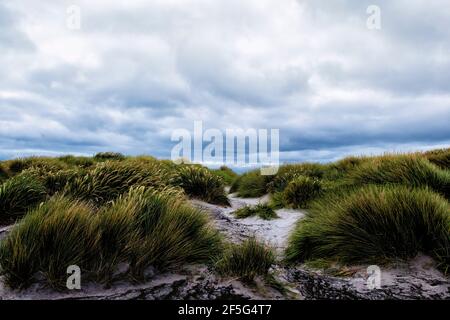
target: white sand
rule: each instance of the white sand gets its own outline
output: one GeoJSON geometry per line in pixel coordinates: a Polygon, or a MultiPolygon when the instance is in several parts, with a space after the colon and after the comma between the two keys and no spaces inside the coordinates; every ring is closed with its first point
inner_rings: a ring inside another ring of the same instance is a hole
{"type": "Polygon", "coordinates": [[[300,210],[284,209],[280,209],[275,211],[279,218],[270,220],[265,220],[258,217],[251,217],[243,219],[236,219],[233,214],[234,211],[246,205],[253,206],[262,203],[267,203],[270,199],[268,195],[258,198],[239,198],[232,195],[230,196],[231,208],[221,208],[224,215],[250,230],[259,238],[269,243],[278,250],[280,250],[286,247],[288,237],[295,226],[297,221],[304,216],[304,212],[300,210]]]}

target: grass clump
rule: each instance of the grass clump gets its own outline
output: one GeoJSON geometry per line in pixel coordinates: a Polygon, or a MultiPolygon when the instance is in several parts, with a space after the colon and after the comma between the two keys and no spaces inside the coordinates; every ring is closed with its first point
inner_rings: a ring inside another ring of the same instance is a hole
{"type": "Polygon", "coordinates": [[[30,157],[28,158],[21,158],[5,161],[3,164],[8,173],[11,177],[16,175],[22,172],[27,169],[34,168],[39,168],[44,170],[53,171],[63,170],[68,168],[68,165],[62,162],[55,158],[45,157],[30,157]]]}
{"type": "Polygon", "coordinates": [[[275,212],[272,207],[266,204],[259,204],[253,207],[249,206],[245,206],[239,209],[234,212],[236,218],[241,219],[242,219],[253,216],[257,216],[265,220],[269,220],[277,218],[279,218],[275,212]]]}
{"type": "Polygon", "coordinates": [[[120,197],[110,206],[104,209],[99,215],[100,253],[100,263],[99,274],[106,278],[119,262],[128,261],[131,266],[133,279],[142,279],[145,269],[150,266],[160,269],[179,266],[184,263],[193,262],[208,262],[220,249],[221,243],[217,232],[210,227],[206,215],[188,205],[183,201],[174,199],[170,192],[157,192],[151,189],[140,187],[131,189],[129,193],[120,197]]]}
{"type": "Polygon", "coordinates": [[[444,149],[432,150],[424,153],[425,158],[426,158],[432,163],[443,169],[449,170],[450,168],[450,148],[446,148],[448,149],[444,149]]]}
{"type": "Polygon", "coordinates": [[[282,202],[283,204],[293,208],[305,208],[309,206],[309,203],[320,195],[325,190],[321,181],[317,179],[304,176],[300,176],[291,181],[284,190],[282,194],[282,202]]]}
{"type": "Polygon", "coordinates": [[[76,178],[83,176],[86,172],[85,170],[80,168],[74,169],[69,169],[59,170],[53,171],[38,167],[32,167],[22,172],[34,177],[42,183],[45,187],[48,195],[52,195],[65,189],[66,185],[74,182],[76,178]]]}
{"type": "Polygon", "coordinates": [[[444,271],[448,268],[450,239],[450,214],[448,202],[437,194],[427,189],[413,189],[399,185],[386,185],[384,186],[368,186],[343,196],[329,197],[316,202],[303,220],[300,221],[291,235],[286,253],[287,260],[292,262],[321,259],[345,263],[382,263],[397,259],[408,259],[416,256],[418,252],[423,252],[436,258],[444,271]]]}
{"type": "Polygon", "coordinates": [[[411,155],[401,155],[397,156],[386,156],[374,158],[353,170],[349,176],[351,182],[356,185],[375,184],[388,184],[386,183],[402,184],[414,187],[428,187],[450,199],[450,172],[439,168],[422,157],[411,155]]]}
{"type": "Polygon", "coordinates": [[[164,270],[192,262],[198,263],[212,261],[221,251],[221,239],[216,231],[211,228],[206,215],[181,200],[174,200],[171,194],[143,187],[136,187],[110,204],[99,209],[79,201],[60,196],[56,196],[27,215],[0,244],[0,255],[1,271],[8,285],[14,288],[23,288],[32,283],[37,273],[43,274],[50,285],[62,288],[65,283],[67,266],[78,265],[83,270],[84,279],[95,279],[108,282],[120,262],[130,264],[130,277],[135,280],[141,280],[147,267],[153,267],[164,270]]]}
{"type": "Polygon", "coordinates": [[[62,287],[67,277],[66,268],[71,265],[78,265],[83,271],[90,270],[97,255],[96,250],[98,237],[93,228],[94,217],[91,208],[82,203],[58,197],[40,206],[28,214],[11,232],[0,244],[0,253],[1,271],[5,278],[6,284],[13,288],[23,288],[29,286],[38,272],[42,273],[53,287],[62,287]]]}
{"type": "Polygon", "coordinates": [[[253,236],[240,244],[230,244],[225,250],[223,255],[215,264],[216,269],[222,276],[228,276],[237,277],[246,282],[252,282],[256,276],[267,276],[270,268],[275,262],[275,255],[273,249],[266,245],[257,241],[253,236]]]}
{"type": "Polygon", "coordinates": [[[96,154],[95,154],[93,158],[98,161],[117,160],[124,160],[125,158],[125,156],[123,154],[115,152],[100,152],[96,154]]]}
{"type": "Polygon", "coordinates": [[[174,184],[182,188],[187,195],[210,203],[228,206],[229,202],[225,192],[223,179],[220,177],[212,173],[209,169],[194,165],[182,165],[177,171],[174,180],[174,184]]]}
{"type": "Polygon", "coordinates": [[[237,192],[238,197],[249,198],[264,196],[267,192],[267,184],[269,181],[270,177],[261,175],[259,170],[256,170],[245,173],[235,180],[230,189],[230,193],[234,193],[237,192]]]}
{"type": "Polygon", "coordinates": [[[301,164],[287,164],[280,167],[277,174],[268,184],[268,191],[272,193],[279,192],[283,191],[291,181],[299,177],[309,177],[315,179],[320,179],[323,177],[327,170],[325,165],[318,164],[312,163],[303,163],[301,164]]]}
{"type": "Polygon", "coordinates": [[[236,173],[231,169],[226,166],[222,166],[218,169],[214,170],[211,171],[215,174],[223,179],[225,185],[231,186],[238,176],[238,174],[236,173]]]}
{"type": "Polygon", "coordinates": [[[9,224],[22,217],[27,211],[30,208],[42,201],[43,201],[46,195],[46,190],[41,182],[31,175],[27,174],[21,174],[9,179],[0,186],[0,225],[9,224]]]}
{"type": "Polygon", "coordinates": [[[97,205],[101,205],[113,200],[119,196],[125,193],[133,186],[145,186],[163,189],[167,184],[166,172],[157,165],[151,165],[139,163],[132,161],[123,161],[119,162],[113,161],[107,161],[99,163],[85,174],[78,177],[66,185],[64,192],[72,197],[86,201],[91,201],[97,205]]]}
{"type": "Polygon", "coordinates": [[[90,168],[91,167],[95,164],[95,160],[93,158],[89,157],[79,157],[71,155],[66,155],[58,158],[58,160],[72,167],[86,168],[90,168]]]}

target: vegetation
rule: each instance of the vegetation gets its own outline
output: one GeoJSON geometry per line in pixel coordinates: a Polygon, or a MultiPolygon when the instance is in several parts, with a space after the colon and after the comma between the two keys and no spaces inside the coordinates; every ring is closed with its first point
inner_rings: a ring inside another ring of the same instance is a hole
{"type": "Polygon", "coordinates": [[[432,150],[424,153],[424,156],[432,163],[443,169],[449,170],[450,168],[450,148],[446,148],[448,149],[444,149],[432,150]]]}
{"type": "Polygon", "coordinates": [[[281,166],[278,171],[276,176],[268,183],[267,189],[271,192],[277,192],[282,191],[286,188],[290,181],[300,177],[309,177],[315,179],[321,179],[324,175],[326,171],[326,166],[320,164],[306,163],[300,164],[289,164],[281,166]]]}
{"type": "Polygon", "coordinates": [[[435,191],[450,199],[450,172],[439,168],[422,157],[411,155],[401,155],[397,156],[387,155],[389,156],[378,157],[371,159],[358,167],[350,173],[349,178],[353,184],[357,185],[376,184],[384,184],[389,183],[402,184],[417,187],[429,187],[435,191]]]}
{"type": "Polygon", "coordinates": [[[107,161],[98,164],[91,170],[87,174],[76,177],[71,183],[67,184],[64,190],[66,194],[78,199],[91,202],[97,205],[101,205],[113,200],[134,186],[145,186],[160,189],[164,189],[167,185],[168,178],[167,173],[162,167],[155,163],[150,165],[141,163],[136,161],[123,162],[111,161],[107,161]]]}
{"type": "Polygon", "coordinates": [[[88,270],[91,277],[108,281],[120,261],[130,263],[132,279],[142,279],[144,270],[149,266],[164,269],[189,262],[208,262],[220,252],[221,242],[217,232],[210,228],[205,215],[181,201],[174,200],[171,195],[142,187],[131,189],[128,194],[121,196],[111,204],[97,210],[86,203],[59,196],[54,197],[28,214],[12,231],[0,245],[0,258],[3,274],[8,285],[14,288],[27,287],[32,281],[37,272],[43,274],[51,286],[62,287],[66,278],[66,268],[71,265],[78,265],[84,270],[88,270]]]}
{"type": "Polygon", "coordinates": [[[384,186],[366,186],[343,197],[329,197],[316,202],[303,220],[299,222],[291,236],[286,255],[287,261],[303,261],[313,259],[324,259],[337,261],[345,263],[379,263],[389,261],[393,259],[406,259],[414,257],[419,252],[427,253],[434,257],[440,262],[443,269],[448,269],[450,246],[450,213],[449,203],[442,197],[428,189],[414,189],[399,185],[386,185],[384,186]]]}
{"type": "Polygon", "coordinates": [[[8,180],[1,185],[0,186],[0,225],[8,224],[13,222],[24,215],[28,209],[44,200],[46,194],[45,187],[34,177],[28,174],[21,174],[8,180]]]}
{"type": "Polygon", "coordinates": [[[231,186],[230,193],[235,193],[236,191],[238,196],[246,198],[259,197],[265,195],[267,192],[267,184],[270,178],[269,176],[265,176],[261,175],[259,170],[256,170],[245,173],[237,179],[235,181],[231,186]]]}
{"type": "Polygon", "coordinates": [[[256,276],[267,276],[270,268],[275,262],[275,255],[273,249],[266,245],[258,242],[255,238],[252,237],[240,244],[231,244],[225,249],[224,253],[215,265],[217,271],[224,276],[231,276],[238,277],[244,281],[252,282],[256,276]]]}
{"type": "Polygon", "coordinates": [[[55,158],[43,157],[32,157],[28,158],[22,158],[11,160],[6,161],[2,163],[2,166],[7,173],[9,177],[15,176],[25,170],[31,168],[39,168],[44,170],[55,171],[60,170],[67,169],[68,166],[64,163],[55,158]]]}
{"type": "Polygon", "coordinates": [[[222,178],[224,182],[225,185],[231,186],[238,176],[238,174],[236,173],[231,169],[226,166],[221,166],[219,169],[213,170],[212,171],[214,174],[222,178]]]}
{"type": "Polygon", "coordinates": [[[94,159],[99,161],[116,160],[124,160],[125,158],[125,156],[123,154],[115,152],[98,152],[94,157],[94,159]]]}
{"type": "Polygon", "coordinates": [[[275,176],[263,176],[258,169],[238,176],[226,166],[214,171],[196,164],[178,164],[148,156],[128,157],[114,153],[100,153],[93,157],[62,156],[57,158],[35,157],[17,159],[0,162],[0,226],[18,222],[0,244],[0,270],[9,286],[16,288],[24,288],[43,275],[50,285],[58,288],[63,285],[68,265],[75,264],[81,267],[86,278],[109,283],[119,264],[125,263],[130,266],[127,276],[134,281],[143,279],[149,267],[164,270],[188,263],[212,263],[220,274],[252,281],[255,276],[266,276],[275,259],[272,249],[252,238],[241,244],[225,244],[210,226],[206,215],[188,204],[187,197],[225,206],[229,204],[224,185],[231,185],[230,192],[242,197],[258,197],[271,193],[271,203],[244,207],[234,212],[237,218],[257,216],[263,219],[278,218],[273,209],[286,207],[307,209],[305,218],[299,221],[291,235],[285,255],[287,262],[305,262],[312,266],[325,266],[337,263],[379,263],[414,257],[419,251],[432,256],[446,274],[450,272],[450,172],[448,168],[450,148],[422,153],[387,155],[372,157],[348,157],[334,163],[324,164],[307,163],[282,165],[275,176]]]}
{"type": "Polygon", "coordinates": [[[224,183],[222,178],[212,173],[206,168],[193,165],[184,165],[180,167],[174,180],[175,185],[180,187],[190,196],[211,203],[228,206],[229,202],[224,189],[224,183]]]}
{"type": "Polygon", "coordinates": [[[323,191],[323,185],[321,181],[317,179],[304,176],[299,176],[293,180],[289,182],[289,183],[283,192],[283,203],[290,207],[295,208],[306,208],[309,204],[310,201],[318,197],[323,191]]]}
{"type": "Polygon", "coordinates": [[[65,163],[70,166],[78,167],[83,168],[89,168],[93,166],[96,162],[94,158],[88,157],[78,157],[70,155],[65,155],[67,156],[62,156],[57,159],[64,163],[65,163]]]}
{"type": "Polygon", "coordinates": [[[271,206],[264,204],[259,204],[253,207],[249,206],[245,206],[239,209],[234,212],[236,218],[241,219],[253,216],[257,216],[265,220],[269,220],[274,219],[279,217],[277,215],[271,206]]]}

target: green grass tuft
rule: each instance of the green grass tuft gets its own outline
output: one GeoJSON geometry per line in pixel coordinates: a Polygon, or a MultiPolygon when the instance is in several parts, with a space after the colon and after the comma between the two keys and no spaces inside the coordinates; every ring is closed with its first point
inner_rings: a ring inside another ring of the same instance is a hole
{"type": "Polygon", "coordinates": [[[235,180],[230,189],[230,193],[237,193],[239,197],[248,198],[259,197],[265,195],[267,192],[267,184],[270,178],[269,176],[264,176],[260,174],[260,170],[256,170],[245,173],[235,180]]]}
{"type": "Polygon", "coordinates": [[[287,260],[292,262],[316,259],[325,259],[345,263],[381,263],[397,259],[408,259],[416,256],[418,252],[424,252],[436,258],[440,263],[443,270],[447,269],[449,261],[450,230],[450,218],[449,203],[439,195],[427,189],[413,189],[399,185],[387,185],[385,186],[368,186],[343,196],[328,197],[315,203],[305,218],[299,221],[295,229],[291,235],[286,253],[287,260]]]}
{"type": "Polygon", "coordinates": [[[175,200],[170,192],[161,192],[143,187],[136,187],[107,206],[97,209],[84,203],[59,196],[56,196],[27,215],[0,244],[0,261],[7,285],[14,288],[24,288],[32,283],[37,273],[42,273],[52,287],[62,288],[67,277],[66,270],[69,265],[79,265],[83,273],[84,279],[95,279],[108,282],[120,262],[129,263],[131,270],[131,278],[135,280],[143,280],[144,271],[150,266],[163,270],[174,268],[186,263],[209,263],[222,251],[221,239],[216,231],[210,227],[207,215],[193,208],[182,200],[175,200]]]}
{"type": "Polygon", "coordinates": [[[48,195],[52,195],[56,193],[64,190],[67,184],[73,183],[76,179],[86,174],[85,170],[80,168],[59,170],[54,171],[38,167],[32,167],[21,172],[25,173],[34,177],[42,183],[45,187],[48,195]]]}
{"type": "Polygon", "coordinates": [[[180,187],[190,196],[210,203],[227,206],[229,205],[229,201],[225,192],[225,186],[222,178],[212,173],[209,169],[194,165],[180,165],[178,170],[174,179],[174,184],[180,187]]]}
{"type": "Polygon", "coordinates": [[[310,202],[319,196],[323,193],[324,189],[323,185],[320,180],[304,176],[300,176],[291,181],[284,190],[282,195],[283,199],[283,204],[293,208],[307,208],[310,202]]]}
{"type": "Polygon", "coordinates": [[[255,238],[252,237],[240,244],[230,244],[229,247],[225,249],[223,256],[215,263],[216,270],[223,276],[228,276],[237,277],[247,282],[252,282],[256,276],[267,276],[270,268],[275,262],[275,255],[273,249],[266,245],[258,242],[255,238]]]}
{"type": "Polygon", "coordinates": [[[45,157],[31,157],[27,158],[22,158],[11,160],[6,161],[2,164],[8,173],[10,177],[18,174],[27,169],[32,168],[38,168],[44,170],[53,171],[68,169],[68,165],[62,162],[55,158],[45,157]]]}
{"type": "Polygon", "coordinates": [[[106,161],[98,164],[86,174],[78,177],[66,185],[64,192],[72,197],[86,201],[91,201],[97,205],[101,205],[113,200],[125,193],[133,186],[144,186],[162,189],[167,186],[170,178],[167,176],[167,172],[157,164],[150,164],[140,163],[136,161],[106,161]]]}
{"type": "Polygon", "coordinates": [[[219,169],[213,170],[212,171],[214,174],[222,178],[224,182],[225,185],[230,186],[231,186],[238,176],[238,174],[236,173],[231,169],[226,166],[221,166],[219,169]]]}
{"type": "Polygon", "coordinates": [[[427,160],[421,157],[413,155],[400,155],[396,156],[386,156],[373,158],[363,164],[350,173],[349,178],[351,182],[356,185],[377,184],[388,184],[386,183],[402,184],[414,187],[429,187],[435,191],[450,199],[450,171],[443,170],[434,165],[427,160]]]}
{"type": "Polygon", "coordinates": [[[45,199],[46,193],[45,188],[41,182],[31,175],[27,174],[20,174],[4,182],[0,187],[0,225],[9,224],[22,217],[27,211],[27,210],[45,199]]]}
{"type": "Polygon", "coordinates": [[[126,158],[123,154],[115,152],[100,152],[94,155],[94,159],[98,161],[119,160],[123,160],[126,158]]]}
{"type": "Polygon", "coordinates": [[[71,265],[78,265],[83,271],[90,270],[93,262],[96,258],[98,253],[95,249],[97,247],[98,235],[94,232],[93,223],[95,219],[91,208],[82,203],[63,198],[57,197],[40,206],[28,214],[11,232],[0,244],[0,259],[2,273],[5,277],[6,284],[13,288],[25,288],[32,283],[37,272],[41,272],[53,287],[62,287],[67,277],[66,268],[71,265]]]}
{"type": "Polygon", "coordinates": [[[424,153],[425,158],[426,158],[432,163],[443,169],[450,170],[450,148],[446,148],[448,149],[444,149],[432,150],[424,153]]]}
{"type": "Polygon", "coordinates": [[[133,279],[142,279],[145,268],[152,266],[163,270],[169,267],[179,266],[184,263],[191,262],[207,262],[220,251],[220,239],[217,232],[209,227],[207,216],[191,207],[181,200],[176,200],[170,192],[157,192],[154,190],[141,187],[132,188],[128,194],[120,197],[110,206],[104,209],[99,215],[100,245],[100,262],[99,274],[106,278],[119,262],[128,261],[131,265],[133,279]]]}
{"type": "Polygon", "coordinates": [[[72,167],[86,168],[90,168],[91,167],[96,163],[94,159],[90,157],[78,157],[70,155],[66,155],[58,158],[58,160],[72,167]]]}
{"type": "Polygon", "coordinates": [[[261,219],[268,220],[279,218],[271,206],[264,204],[259,204],[253,207],[249,206],[245,206],[239,209],[234,212],[236,218],[241,219],[253,216],[257,216],[261,218],[261,219]]]}
{"type": "Polygon", "coordinates": [[[302,163],[300,164],[290,164],[282,165],[279,169],[275,177],[272,177],[272,180],[268,183],[267,188],[270,193],[280,192],[284,190],[291,181],[299,177],[309,177],[315,179],[321,179],[326,172],[327,166],[319,164],[311,163],[302,163]]]}

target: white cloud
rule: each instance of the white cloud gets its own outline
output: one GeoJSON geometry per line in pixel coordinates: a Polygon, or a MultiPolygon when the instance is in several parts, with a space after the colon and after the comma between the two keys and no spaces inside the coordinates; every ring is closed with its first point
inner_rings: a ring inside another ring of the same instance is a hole
{"type": "Polygon", "coordinates": [[[205,126],[223,129],[233,127],[280,128],[284,157],[328,159],[352,151],[445,145],[450,139],[450,11],[446,0],[395,1],[379,1],[382,15],[382,31],[366,29],[366,8],[372,1],[277,1],[271,0],[233,1],[180,0],[134,1],[125,5],[123,1],[80,1],[61,2],[28,0],[0,5],[0,65],[2,72],[0,83],[0,157],[9,157],[30,151],[90,153],[101,150],[116,150],[134,154],[149,153],[159,156],[169,156],[171,147],[170,132],[177,128],[192,128],[193,120],[203,120],[205,126]],[[81,8],[81,31],[66,28],[66,8],[73,3],[81,8]]]}

